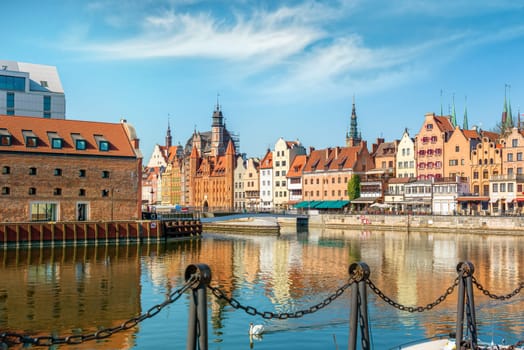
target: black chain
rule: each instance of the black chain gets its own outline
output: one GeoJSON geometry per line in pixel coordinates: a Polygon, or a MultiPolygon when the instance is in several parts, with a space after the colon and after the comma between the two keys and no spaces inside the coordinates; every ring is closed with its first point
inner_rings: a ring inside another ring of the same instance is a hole
{"type": "Polygon", "coordinates": [[[472,281],[481,292],[485,295],[492,299],[501,300],[506,300],[511,298],[520,293],[521,291],[524,287],[524,282],[520,282],[518,287],[514,290],[508,294],[504,295],[499,295],[501,296],[492,293],[488,290],[483,287],[475,278],[476,277],[472,276],[472,281]]]}
{"type": "Polygon", "coordinates": [[[432,309],[436,306],[443,302],[450,294],[452,294],[455,288],[459,282],[459,278],[457,277],[452,285],[439,297],[434,301],[430,303],[425,306],[407,306],[400,304],[392,299],[386,295],[376,286],[375,286],[371,280],[367,279],[366,282],[372,291],[384,301],[399,310],[404,311],[410,312],[410,313],[427,311],[432,309]]]}
{"type": "Polygon", "coordinates": [[[171,293],[165,301],[152,307],[146,312],[136,317],[130,319],[115,327],[103,328],[94,333],[74,335],[63,337],[48,336],[32,337],[23,334],[7,332],[0,333],[0,344],[4,343],[9,345],[22,344],[30,344],[36,346],[45,346],[47,347],[58,344],[80,344],[92,340],[98,340],[107,338],[118,332],[132,328],[136,326],[141,322],[145,320],[153,317],[159,313],[162,309],[178,300],[183,294],[183,293],[199,280],[194,274],[186,283],[183,287],[171,293]]]}
{"type": "Polygon", "coordinates": [[[304,315],[313,313],[322,309],[328,305],[343,294],[347,288],[353,284],[354,280],[350,278],[348,282],[339,288],[332,294],[321,302],[312,306],[307,309],[291,312],[276,313],[268,311],[263,312],[254,307],[242,305],[238,300],[233,297],[230,298],[226,296],[224,292],[218,288],[209,285],[208,287],[219,300],[224,300],[235,309],[242,309],[248,314],[253,316],[258,315],[265,319],[280,319],[280,320],[292,318],[299,318],[304,316],[304,315]]]}

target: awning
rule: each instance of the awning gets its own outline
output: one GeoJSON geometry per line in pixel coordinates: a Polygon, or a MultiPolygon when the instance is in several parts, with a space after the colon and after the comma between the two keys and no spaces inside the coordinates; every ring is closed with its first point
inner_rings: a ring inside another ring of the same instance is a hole
{"type": "Polygon", "coordinates": [[[458,197],[457,200],[459,202],[485,202],[489,201],[489,197],[471,196],[461,196],[463,197],[458,197]]]}
{"type": "Polygon", "coordinates": [[[349,204],[351,202],[347,200],[331,200],[329,201],[321,201],[321,203],[315,206],[315,209],[340,209],[349,204]]]}

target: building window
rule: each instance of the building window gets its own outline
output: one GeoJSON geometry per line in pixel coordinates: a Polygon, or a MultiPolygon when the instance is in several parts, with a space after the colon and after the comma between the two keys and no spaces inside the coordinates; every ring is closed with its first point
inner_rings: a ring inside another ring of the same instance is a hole
{"type": "Polygon", "coordinates": [[[30,207],[30,221],[57,221],[57,203],[32,203],[30,207]]]}
{"type": "Polygon", "coordinates": [[[36,175],[37,173],[37,169],[36,167],[32,167],[30,168],[29,169],[29,175],[36,175]]]}
{"type": "Polygon", "coordinates": [[[79,192],[79,196],[83,196],[82,197],[86,195],[86,190],[84,189],[80,189],[79,192]]]}
{"type": "Polygon", "coordinates": [[[5,174],[10,174],[10,167],[8,166],[3,166],[2,170],[2,174],[7,175],[5,174]]]}
{"type": "Polygon", "coordinates": [[[516,139],[512,139],[512,147],[517,147],[518,145],[518,140],[516,139]]]}
{"type": "Polygon", "coordinates": [[[4,75],[0,75],[0,90],[23,91],[21,92],[25,91],[25,78],[21,77],[17,77],[4,75]]]}
{"type": "Polygon", "coordinates": [[[87,145],[86,140],[82,139],[77,139],[75,143],[77,151],[78,150],[85,150],[87,145]]]}
{"type": "Polygon", "coordinates": [[[79,172],[79,177],[86,177],[86,170],[84,169],[80,169],[79,172]]]}
{"type": "Polygon", "coordinates": [[[9,115],[14,115],[15,113],[15,94],[12,92],[7,92],[6,97],[6,114],[9,115]]]}
{"type": "Polygon", "coordinates": [[[46,118],[51,118],[51,96],[43,96],[43,117],[46,118]]]}
{"type": "Polygon", "coordinates": [[[507,161],[509,162],[513,161],[513,155],[512,153],[508,153],[507,156],[507,161]]]}
{"type": "Polygon", "coordinates": [[[455,147],[455,152],[460,152],[460,148],[457,144],[455,147]]]}
{"type": "Polygon", "coordinates": [[[54,176],[62,176],[62,169],[58,168],[55,168],[54,171],[54,176]]]}
{"type": "Polygon", "coordinates": [[[28,194],[31,195],[36,195],[36,191],[37,192],[35,187],[30,187],[28,191],[28,194]]]}
{"type": "Polygon", "coordinates": [[[28,136],[25,138],[26,146],[27,147],[37,147],[37,137],[35,136],[28,136]]]}
{"type": "Polygon", "coordinates": [[[516,156],[517,156],[517,161],[521,161],[523,160],[522,157],[522,152],[518,152],[516,156]]]}
{"type": "Polygon", "coordinates": [[[103,192],[101,193],[102,197],[108,197],[109,195],[109,190],[105,189],[101,191],[103,192]]]}
{"type": "MultiPolygon", "coordinates": [[[[11,146],[11,135],[7,134],[5,134],[5,129],[3,130],[4,134],[0,134],[0,145],[3,146],[11,146]]],[[[1,130],[0,130],[1,133],[3,131],[1,130]]]]}
{"type": "Polygon", "coordinates": [[[498,191],[498,184],[494,183],[492,186],[492,189],[493,193],[497,193],[498,191]]]}
{"type": "Polygon", "coordinates": [[[9,195],[10,193],[10,188],[6,186],[5,186],[3,187],[2,188],[2,195],[9,195]]]}
{"type": "Polygon", "coordinates": [[[52,148],[55,149],[60,149],[62,148],[63,140],[60,138],[53,138],[52,141],[52,148]]]}
{"type": "Polygon", "coordinates": [[[433,128],[433,124],[429,123],[426,125],[426,129],[428,130],[432,130],[433,128]]]}
{"type": "Polygon", "coordinates": [[[62,189],[60,188],[55,188],[53,192],[54,195],[57,196],[58,196],[62,194],[62,189]]]}
{"type": "Polygon", "coordinates": [[[109,142],[107,141],[100,141],[99,144],[99,150],[101,151],[105,151],[103,152],[109,151],[109,142]]]}
{"type": "Polygon", "coordinates": [[[507,189],[508,193],[510,193],[514,192],[514,184],[512,183],[508,183],[507,189]]]}
{"type": "Polygon", "coordinates": [[[105,170],[103,171],[102,172],[102,178],[109,178],[110,176],[110,172],[106,170],[105,170]]]}

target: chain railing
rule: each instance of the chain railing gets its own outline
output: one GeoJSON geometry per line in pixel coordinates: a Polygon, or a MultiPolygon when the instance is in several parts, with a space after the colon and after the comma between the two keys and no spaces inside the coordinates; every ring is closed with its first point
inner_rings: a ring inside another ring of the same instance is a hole
{"type": "MultiPolygon", "coordinates": [[[[300,318],[323,309],[345,293],[347,289],[351,287],[352,298],[350,306],[351,310],[350,323],[350,342],[349,349],[355,349],[357,322],[360,327],[362,346],[363,350],[369,349],[370,344],[369,337],[367,307],[366,286],[383,301],[398,310],[412,313],[430,311],[442,303],[459,287],[459,298],[457,326],[457,339],[461,338],[462,333],[461,329],[464,307],[461,303],[466,304],[467,326],[470,333],[476,334],[475,315],[472,290],[472,284],[485,295],[495,300],[508,300],[519,294],[524,288],[524,282],[520,282],[517,288],[505,295],[496,295],[485,288],[473,276],[473,264],[465,262],[457,266],[458,275],[447,289],[433,301],[423,306],[411,306],[402,304],[392,299],[371,281],[369,269],[365,263],[354,263],[349,268],[349,279],[334,292],[318,303],[306,308],[291,312],[284,312],[262,311],[253,306],[244,304],[234,297],[229,297],[219,288],[210,285],[211,277],[211,271],[207,265],[203,264],[191,265],[187,267],[185,274],[186,283],[180,288],[170,294],[163,302],[153,306],[148,310],[140,315],[129,319],[115,327],[102,328],[95,332],[86,334],[75,334],[62,337],[54,336],[46,336],[32,337],[25,334],[10,332],[0,333],[0,345],[18,345],[49,346],[62,344],[71,345],[80,344],[88,341],[105,339],[119,332],[130,329],[147,319],[154,317],[167,306],[175,302],[189,289],[193,289],[193,296],[190,300],[190,311],[188,335],[188,349],[196,349],[197,339],[201,350],[207,350],[207,307],[205,290],[209,289],[217,300],[223,300],[233,308],[237,310],[242,310],[250,316],[259,316],[265,319],[283,320],[300,318]]],[[[516,349],[524,344],[524,340],[506,347],[506,349],[516,349]]],[[[469,348],[474,349],[480,349],[474,340],[469,348]]]]}
{"type": "Polygon", "coordinates": [[[235,309],[244,311],[248,314],[254,316],[259,316],[265,319],[276,319],[283,320],[291,318],[299,318],[309,314],[315,313],[330,304],[344,293],[347,288],[354,282],[350,277],[349,281],[339,288],[332,294],[317,304],[313,305],[309,308],[292,312],[275,313],[271,311],[260,311],[256,308],[252,306],[246,306],[242,304],[234,297],[227,297],[225,293],[217,287],[209,286],[208,287],[217,299],[226,301],[229,305],[235,309]]]}

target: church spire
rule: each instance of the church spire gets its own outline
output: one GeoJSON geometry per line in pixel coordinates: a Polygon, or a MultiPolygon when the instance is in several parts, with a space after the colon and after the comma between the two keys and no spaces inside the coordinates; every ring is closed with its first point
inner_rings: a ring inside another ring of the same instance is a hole
{"type": "Polygon", "coordinates": [[[502,115],[501,126],[504,131],[513,127],[513,122],[511,112],[511,107],[509,102],[509,109],[508,106],[508,99],[507,97],[508,93],[507,93],[511,86],[509,84],[505,84],[505,90],[504,103],[502,115]]]}
{"type": "Polygon", "coordinates": [[[361,143],[361,138],[360,134],[358,130],[357,119],[355,103],[355,98],[353,95],[352,113],[350,119],[350,129],[348,133],[346,135],[346,143],[347,147],[355,146],[361,143]]]}
{"type": "Polygon", "coordinates": [[[467,109],[467,97],[466,95],[465,100],[464,118],[463,121],[463,130],[468,130],[469,128],[468,122],[467,109]]]}
{"type": "Polygon", "coordinates": [[[168,124],[166,136],[165,142],[165,146],[168,148],[170,148],[172,145],[172,139],[170,126],[169,113],[168,116],[168,124]]]}

